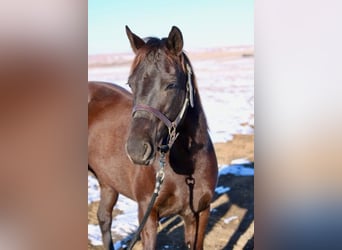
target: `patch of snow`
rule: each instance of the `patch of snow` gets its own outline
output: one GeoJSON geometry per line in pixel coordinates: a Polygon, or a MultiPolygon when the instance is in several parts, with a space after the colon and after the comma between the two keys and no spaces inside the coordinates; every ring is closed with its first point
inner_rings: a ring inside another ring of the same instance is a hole
{"type": "Polygon", "coordinates": [[[240,159],[235,159],[231,161],[231,165],[238,165],[251,164],[252,162],[244,158],[238,158],[240,159]]]}
{"type": "MultiPolygon", "coordinates": [[[[118,200],[114,208],[125,212],[114,217],[112,224],[111,231],[115,234],[122,236],[124,238],[135,232],[138,226],[138,217],[137,212],[138,210],[136,202],[121,195],[120,194],[118,200]]],[[[99,184],[96,178],[92,176],[88,175],[88,204],[100,200],[100,189],[99,184]]],[[[88,238],[91,242],[91,244],[97,246],[102,244],[102,238],[101,231],[99,225],[88,224],[88,238]]],[[[120,249],[123,243],[121,241],[116,243],[115,249],[120,249]]]]}
{"type": "Polygon", "coordinates": [[[231,174],[237,176],[254,176],[254,168],[245,167],[244,164],[235,164],[233,165],[224,165],[219,168],[219,175],[224,175],[231,174]]]}
{"type": "Polygon", "coordinates": [[[216,208],[211,208],[210,212],[214,213],[218,211],[216,208]]]}
{"type": "Polygon", "coordinates": [[[125,212],[116,216],[115,217],[112,222],[112,227],[111,229],[115,234],[120,235],[123,237],[126,237],[133,233],[137,230],[139,224],[138,221],[138,217],[137,213],[138,209],[137,204],[136,202],[132,200],[120,195],[117,203],[115,207],[116,208],[121,210],[125,212]]]}
{"type": "Polygon", "coordinates": [[[230,189],[230,187],[218,186],[220,187],[216,187],[215,192],[218,194],[222,194],[228,192],[230,189]]]}
{"type": "MultiPolygon", "coordinates": [[[[99,246],[103,245],[102,241],[102,237],[100,228],[98,225],[94,225],[90,224],[89,226],[88,224],[88,238],[93,246],[99,246]]],[[[121,241],[116,241],[114,244],[114,249],[117,250],[122,249],[122,248],[127,246],[125,240],[119,240],[121,241]]]]}
{"type": "Polygon", "coordinates": [[[102,237],[100,227],[99,225],[89,224],[88,225],[88,238],[90,241],[92,245],[97,246],[102,245],[102,237]]]}
{"type": "Polygon", "coordinates": [[[88,175],[88,205],[93,202],[95,201],[99,201],[100,199],[100,189],[99,184],[96,178],[92,176],[88,175]]]}
{"type": "Polygon", "coordinates": [[[127,245],[123,240],[119,241],[118,241],[114,243],[114,248],[115,250],[119,250],[124,248],[128,246],[127,245]]]}
{"type": "Polygon", "coordinates": [[[232,216],[228,218],[226,218],[224,219],[224,223],[227,224],[228,224],[232,221],[238,219],[238,217],[236,216],[232,216]]]}

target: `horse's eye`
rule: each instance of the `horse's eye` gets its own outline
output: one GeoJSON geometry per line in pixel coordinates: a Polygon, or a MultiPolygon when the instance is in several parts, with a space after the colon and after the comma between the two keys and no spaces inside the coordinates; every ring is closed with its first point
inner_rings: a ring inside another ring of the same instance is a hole
{"type": "Polygon", "coordinates": [[[170,85],[169,83],[165,89],[166,90],[174,89],[178,87],[177,83],[171,83],[170,85]]]}
{"type": "Polygon", "coordinates": [[[127,84],[131,89],[132,87],[130,82],[127,82],[127,84]]]}

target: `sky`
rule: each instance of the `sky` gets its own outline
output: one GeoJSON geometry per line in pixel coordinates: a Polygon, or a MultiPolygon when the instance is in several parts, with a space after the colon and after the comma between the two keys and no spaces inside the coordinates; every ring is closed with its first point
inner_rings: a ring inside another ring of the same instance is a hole
{"type": "Polygon", "coordinates": [[[187,1],[175,0],[147,0],[143,1],[133,0],[120,1],[110,0],[88,0],[88,54],[98,54],[122,52],[130,52],[131,50],[125,31],[125,25],[128,25],[133,32],[143,38],[144,37],[154,36],[159,38],[167,36],[172,26],[176,26],[182,31],[184,42],[184,49],[188,50],[214,47],[229,46],[250,45],[254,45],[254,0],[191,0],[187,1]]]}

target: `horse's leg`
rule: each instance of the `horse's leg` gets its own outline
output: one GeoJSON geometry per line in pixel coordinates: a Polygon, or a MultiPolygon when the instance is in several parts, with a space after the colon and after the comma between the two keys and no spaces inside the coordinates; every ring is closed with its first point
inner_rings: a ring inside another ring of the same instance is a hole
{"type": "Polygon", "coordinates": [[[185,243],[188,247],[189,249],[196,250],[202,250],[206,227],[207,225],[210,212],[210,208],[209,207],[196,215],[192,213],[185,216],[183,216],[184,220],[185,234],[185,243]]]}
{"type": "Polygon", "coordinates": [[[112,213],[113,208],[115,203],[116,203],[118,197],[118,193],[110,187],[106,186],[101,186],[101,197],[97,215],[101,230],[102,233],[103,243],[106,250],[114,250],[111,233],[112,213]]]}
{"type": "MultiPolygon", "coordinates": [[[[143,247],[143,250],[155,250],[156,248],[156,243],[158,224],[158,218],[157,213],[153,208],[141,233],[141,239],[143,247]]],[[[147,206],[142,207],[139,203],[139,222],[140,224],[142,220],[146,211],[147,207],[147,206]]]]}

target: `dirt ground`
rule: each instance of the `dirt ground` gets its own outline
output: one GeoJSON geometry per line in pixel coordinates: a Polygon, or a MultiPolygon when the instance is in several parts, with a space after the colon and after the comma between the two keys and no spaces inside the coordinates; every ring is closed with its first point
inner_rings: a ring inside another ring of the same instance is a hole
{"type": "MultiPolygon", "coordinates": [[[[224,250],[247,250],[254,249],[254,176],[236,176],[228,174],[220,176],[217,186],[225,186],[230,187],[229,191],[215,196],[211,205],[211,213],[206,233],[204,249],[213,250],[224,250]]],[[[235,135],[233,140],[226,143],[219,143],[215,144],[215,148],[219,164],[229,164],[233,159],[244,158],[254,163],[254,160],[254,135],[235,135]]],[[[170,249],[186,249],[183,242],[184,239],[182,222],[180,218],[176,216],[163,221],[160,225],[157,243],[157,249],[164,249],[163,246],[168,245],[170,249]]],[[[88,206],[88,223],[97,224],[96,214],[98,203],[94,202],[88,206]]],[[[88,250],[96,250],[103,249],[103,247],[96,247],[88,243],[88,250]]],[[[142,249],[140,242],[138,242],[134,249],[142,249]]],[[[255,168],[253,163],[245,166],[255,168]]],[[[114,209],[113,215],[121,212],[114,209]]]]}

